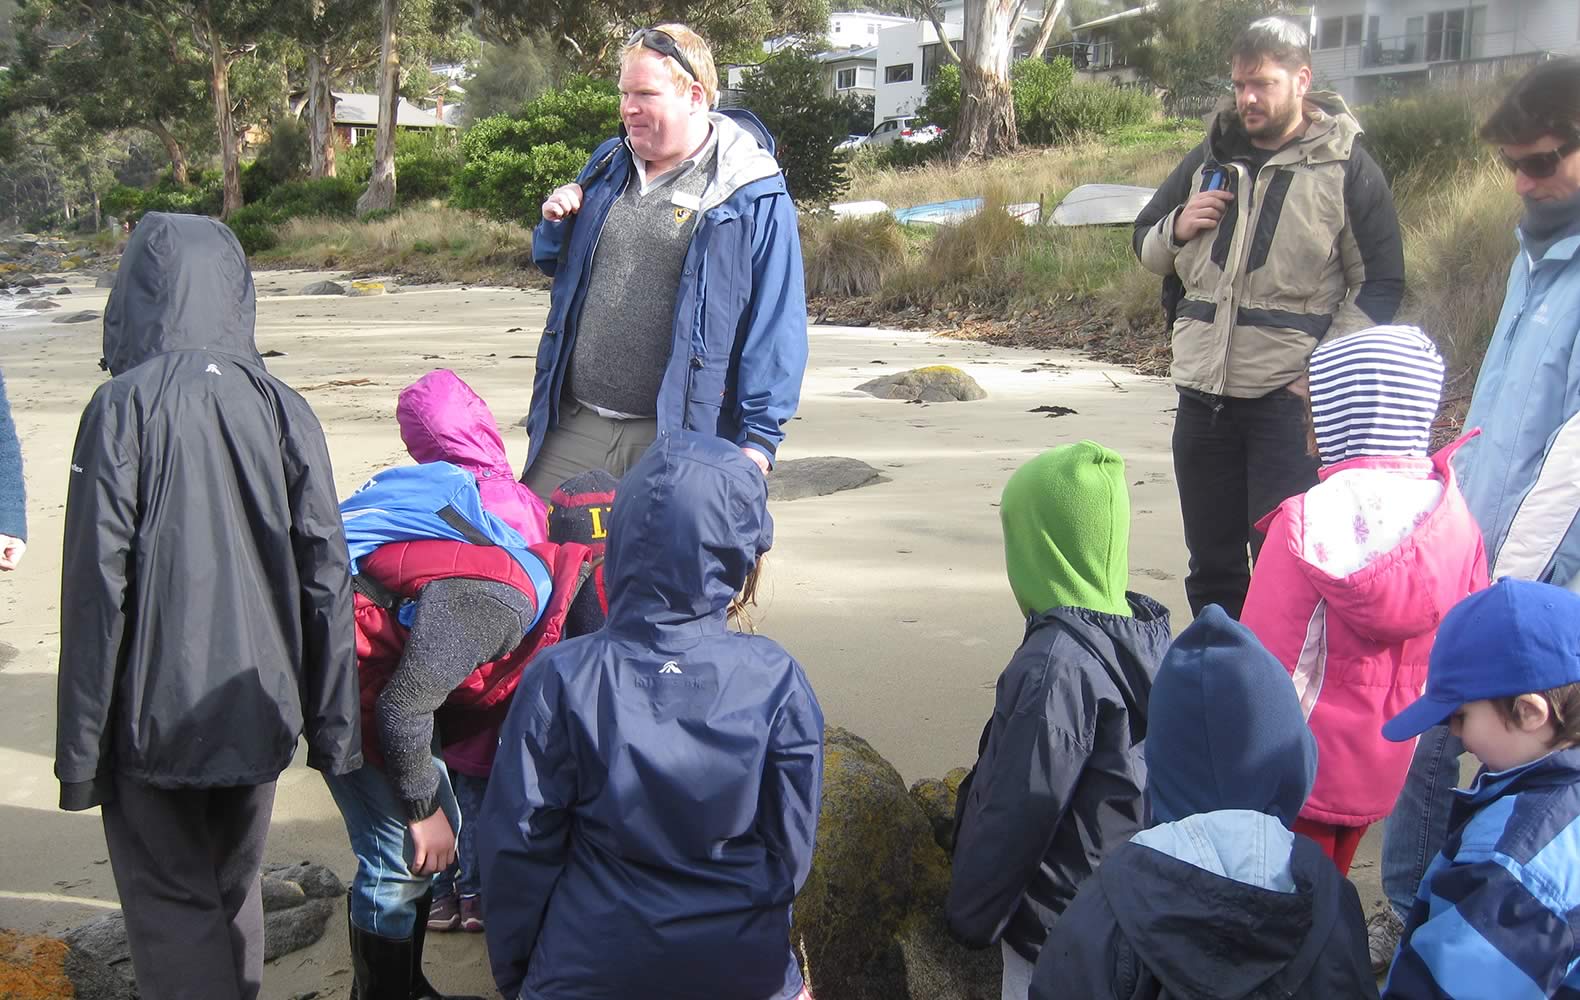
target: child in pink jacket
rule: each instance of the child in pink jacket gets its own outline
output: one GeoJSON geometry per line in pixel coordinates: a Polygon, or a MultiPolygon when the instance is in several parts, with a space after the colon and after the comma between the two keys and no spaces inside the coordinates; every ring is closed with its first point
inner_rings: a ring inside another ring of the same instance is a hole
{"type": "MultiPolygon", "coordinates": [[[[484,508],[515,528],[530,546],[546,540],[546,506],[538,496],[516,480],[493,414],[483,399],[452,370],[435,370],[419,379],[400,393],[396,413],[402,437],[412,458],[419,463],[448,462],[474,474],[484,508]]],[[[430,930],[482,932],[483,926],[471,832],[467,829],[479,809],[497,743],[497,730],[487,730],[446,749],[444,756],[462,814],[463,837],[458,862],[436,880],[435,897],[427,922],[430,930]]]]}
{"type": "Polygon", "coordinates": [[[453,371],[442,369],[428,373],[400,393],[396,414],[403,440],[416,463],[448,462],[472,473],[477,478],[483,506],[517,530],[529,546],[546,540],[546,506],[536,494],[516,480],[495,420],[487,404],[453,371]]]}
{"type": "Polygon", "coordinates": [[[1319,751],[1316,780],[1294,829],[1316,840],[1346,875],[1366,827],[1390,813],[1405,781],[1414,745],[1383,740],[1380,726],[1421,694],[1438,625],[1451,606],[1488,583],[1482,537],[1455,483],[1449,459],[1464,438],[1429,458],[1427,450],[1442,388],[1444,364],[1428,337],[1414,327],[1383,326],[1331,341],[1318,347],[1310,362],[1310,401],[1321,482],[1303,495],[1288,499],[1257,525],[1268,536],[1254,570],[1242,620],[1289,670],[1319,751]]]}

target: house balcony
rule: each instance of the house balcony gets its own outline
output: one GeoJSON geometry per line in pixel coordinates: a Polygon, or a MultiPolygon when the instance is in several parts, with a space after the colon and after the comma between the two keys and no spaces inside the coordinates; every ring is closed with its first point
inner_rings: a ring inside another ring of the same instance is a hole
{"type": "Polygon", "coordinates": [[[1509,61],[1523,63],[1545,51],[1517,31],[1483,32],[1449,28],[1437,31],[1426,31],[1370,39],[1361,44],[1319,50],[1313,53],[1313,67],[1319,75],[1334,78],[1411,73],[1433,70],[1443,64],[1509,61]]]}

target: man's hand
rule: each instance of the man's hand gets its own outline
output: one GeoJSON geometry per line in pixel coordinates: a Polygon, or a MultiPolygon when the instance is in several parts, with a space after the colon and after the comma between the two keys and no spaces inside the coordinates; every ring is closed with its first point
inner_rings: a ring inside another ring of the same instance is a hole
{"type": "Polygon", "coordinates": [[[1188,242],[1204,231],[1215,228],[1219,223],[1234,197],[1232,193],[1220,190],[1198,192],[1189,199],[1176,216],[1174,226],[1174,241],[1180,244],[1188,242]]]}
{"type": "Polygon", "coordinates": [[[756,464],[762,474],[766,476],[769,472],[770,467],[768,458],[761,452],[753,448],[744,446],[740,449],[744,455],[756,464]]]}
{"type": "Polygon", "coordinates": [[[8,571],[16,569],[19,564],[26,549],[26,544],[22,539],[11,536],[0,534],[0,570],[8,571]]]}
{"type": "Polygon", "coordinates": [[[544,202],[541,209],[542,218],[551,222],[557,222],[577,213],[582,205],[583,190],[578,183],[570,183],[557,188],[544,202]]]}
{"type": "Polygon", "coordinates": [[[413,845],[412,873],[417,876],[438,874],[450,866],[456,859],[455,837],[443,809],[436,809],[432,815],[420,821],[409,821],[408,825],[413,845]]]}

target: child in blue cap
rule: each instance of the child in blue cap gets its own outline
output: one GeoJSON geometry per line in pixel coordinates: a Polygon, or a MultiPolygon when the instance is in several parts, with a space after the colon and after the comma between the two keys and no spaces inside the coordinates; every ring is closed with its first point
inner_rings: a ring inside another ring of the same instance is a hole
{"type": "Polygon", "coordinates": [[[1445,721],[1484,766],[1470,787],[1455,792],[1449,840],[1429,867],[1416,896],[1383,994],[1384,998],[1483,998],[1580,996],[1580,955],[1573,920],[1580,907],[1580,670],[1580,595],[1543,583],[1505,579],[1459,603],[1445,616],[1431,657],[1425,694],[1382,727],[1385,738],[1404,742],[1445,721]]]}

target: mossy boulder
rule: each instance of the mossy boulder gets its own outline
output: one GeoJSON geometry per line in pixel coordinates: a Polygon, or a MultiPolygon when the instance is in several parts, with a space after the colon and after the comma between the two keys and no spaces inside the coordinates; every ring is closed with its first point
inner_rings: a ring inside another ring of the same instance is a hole
{"type": "Polygon", "coordinates": [[[346,295],[354,297],[366,297],[386,294],[387,289],[385,283],[376,281],[352,281],[346,291],[346,295]]]}
{"type": "Polygon", "coordinates": [[[953,852],[956,801],[961,783],[969,772],[965,767],[952,769],[941,779],[930,778],[918,780],[911,786],[909,793],[927,819],[932,829],[935,842],[946,852],[953,852]]]}
{"type": "Polygon", "coordinates": [[[137,1000],[138,993],[135,985],[110,968],[101,960],[59,939],[0,929],[0,996],[9,1000],[54,1000],[73,996],[79,1000],[137,1000]]]}
{"type": "Polygon", "coordinates": [[[830,727],[826,732],[823,796],[812,871],[795,905],[793,940],[806,965],[812,989],[819,1000],[894,1000],[907,997],[932,1000],[994,1000],[999,994],[997,953],[971,955],[949,940],[943,926],[943,907],[949,887],[949,860],[935,841],[932,825],[895,769],[865,741],[840,727],[830,727]]]}
{"type": "Polygon", "coordinates": [[[986,393],[970,375],[956,367],[945,365],[934,365],[883,376],[859,385],[857,391],[868,393],[879,398],[924,402],[971,401],[986,398],[986,393]]]}

